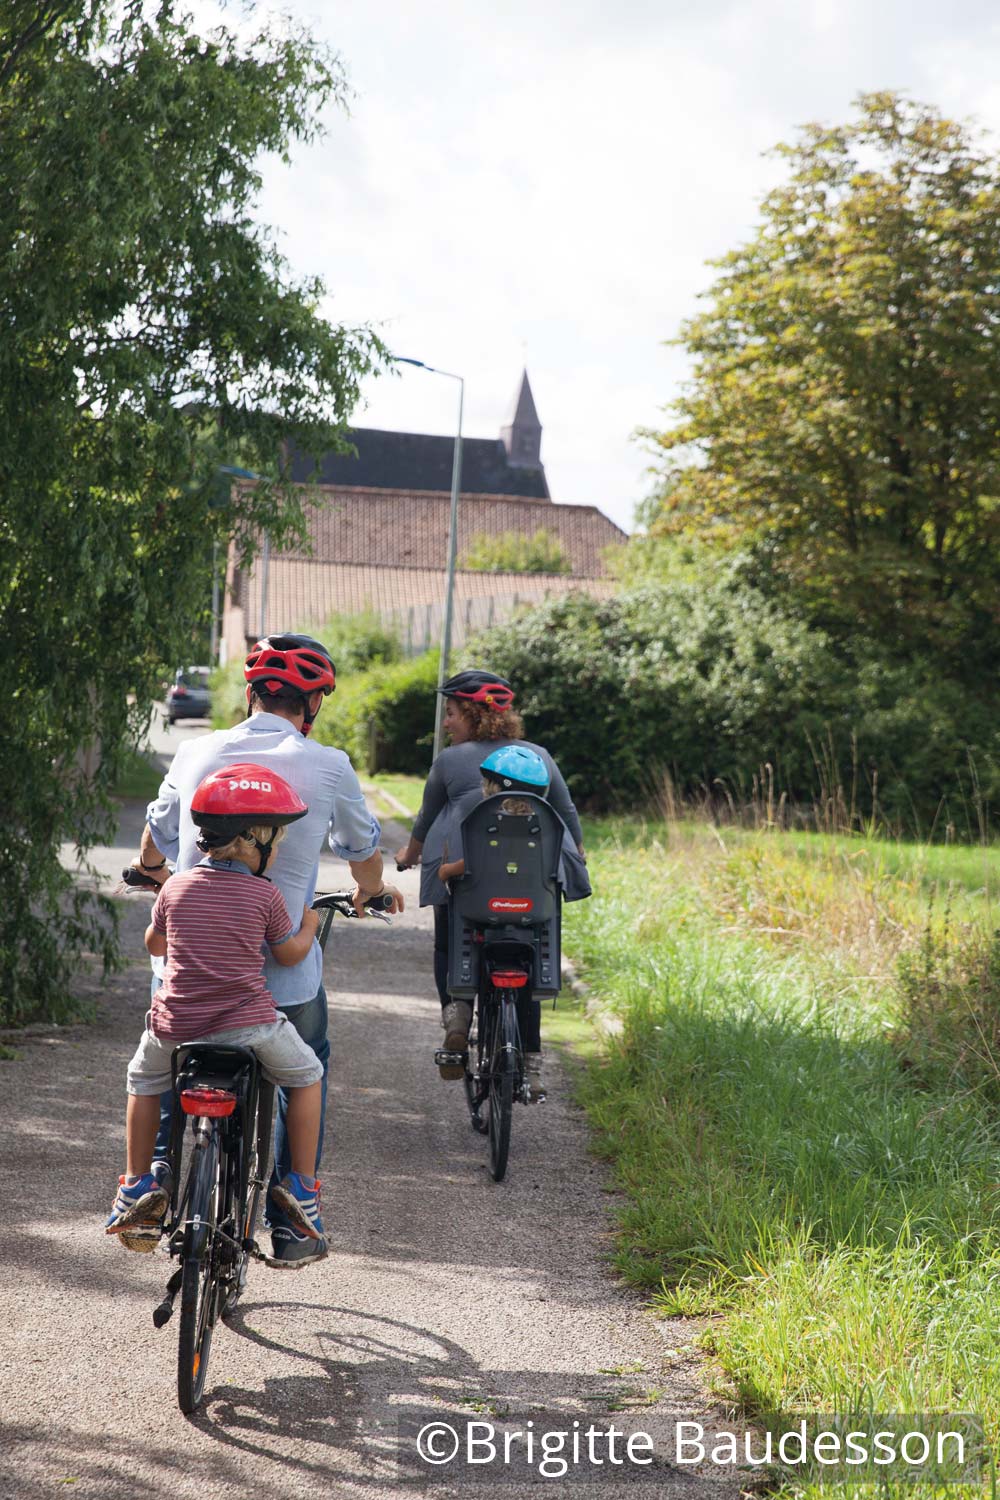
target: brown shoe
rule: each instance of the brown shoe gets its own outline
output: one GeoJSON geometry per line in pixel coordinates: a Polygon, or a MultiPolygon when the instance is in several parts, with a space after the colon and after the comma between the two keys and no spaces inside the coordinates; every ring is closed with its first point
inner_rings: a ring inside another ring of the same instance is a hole
{"type": "Polygon", "coordinates": [[[542,1056],[541,1052],[525,1052],[524,1057],[525,1079],[529,1087],[528,1102],[533,1103],[544,1101],[546,1097],[546,1088],[542,1056]]]}
{"type": "MultiPolygon", "coordinates": [[[[465,1001],[453,1000],[444,1007],[442,1014],[442,1023],[445,1029],[445,1036],[442,1051],[452,1053],[463,1053],[467,1051],[469,1031],[472,1017],[472,1006],[465,1001]]],[[[462,1078],[465,1070],[463,1064],[440,1062],[439,1073],[442,1079],[452,1081],[462,1078]]]]}

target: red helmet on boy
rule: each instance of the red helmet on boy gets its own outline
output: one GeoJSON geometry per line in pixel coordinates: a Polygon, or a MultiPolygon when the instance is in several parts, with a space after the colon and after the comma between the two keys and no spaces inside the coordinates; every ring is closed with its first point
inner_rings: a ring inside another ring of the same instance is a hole
{"type": "MultiPolygon", "coordinates": [[[[196,789],[191,802],[191,817],[201,831],[197,846],[204,851],[222,847],[255,826],[270,826],[275,830],[304,816],[309,809],[286,780],[267,767],[256,763],[235,763],[217,769],[204,778],[196,789]]],[[[266,846],[257,842],[264,856],[261,867],[262,872],[274,838],[266,846]]]]}

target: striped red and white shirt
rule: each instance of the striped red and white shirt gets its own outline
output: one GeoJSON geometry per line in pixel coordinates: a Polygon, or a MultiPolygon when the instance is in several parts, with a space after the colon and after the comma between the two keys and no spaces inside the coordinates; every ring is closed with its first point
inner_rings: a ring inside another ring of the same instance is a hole
{"type": "Polygon", "coordinates": [[[262,943],[279,944],[291,936],[294,928],[281,892],[267,880],[252,876],[245,867],[235,863],[213,864],[207,861],[184,873],[173,876],[164,884],[152,908],[152,926],[167,938],[167,955],[164,979],[151,1001],[151,1029],[156,1036],[181,1042],[237,1027],[268,1024],[276,1018],[275,1003],[264,981],[262,943]]]}

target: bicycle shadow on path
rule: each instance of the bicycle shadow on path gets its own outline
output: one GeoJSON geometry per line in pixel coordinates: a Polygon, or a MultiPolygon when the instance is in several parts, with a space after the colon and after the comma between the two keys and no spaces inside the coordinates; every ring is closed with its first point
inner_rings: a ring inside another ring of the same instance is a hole
{"type": "MultiPolygon", "coordinates": [[[[409,1435],[430,1419],[459,1423],[470,1417],[501,1424],[509,1419],[522,1423],[526,1412],[546,1412],[568,1426],[574,1419],[606,1426],[613,1422],[629,1431],[643,1428],[642,1408],[627,1410],[627,1390],[605,1371],[569,1392],[566,1372],[511,1368],[485,1369],[469,1349],[454,1340],[391,1317],[335,1305],[253,1302],[238,1308],[228,1327],[266,1352],[289,1354],[289,1349],[261,1332],[253,1323],[272,1309],[283,1317],[299,1309],[315,1323],[324,1315],[333,1326],[312,1329],[319,1351],[292,1351],[310,1372],[266,1379],[264,1391],[218,1384],[207,1391],[201,1409],[190,1418],[191,1424],[220,1443],[265,1461],[277,1457],[274,1445],[280,1439],[293,1456],[282,1460],[302,1480],[340,1475],[358,1492],[425,1490],[431,1481],[438,1489],[449,1476],[415,1464],[409,1435]]],[[[653,1479],[683,1487],[693,1476],[660,1461],[649,1471],[624,1481],[628,1486],[653,1479]]],[[[489,1484],[501,1482],[500,1477],[475,1475],[489,1484]]],[[[468,1474],[458,1481],[467,1489],[468,1474]]]]}

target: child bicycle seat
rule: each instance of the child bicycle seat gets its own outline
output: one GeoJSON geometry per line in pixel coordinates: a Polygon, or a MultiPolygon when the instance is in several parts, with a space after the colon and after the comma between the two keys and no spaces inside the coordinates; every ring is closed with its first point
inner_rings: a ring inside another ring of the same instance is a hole
{"type": "Polygon", "coordinates": [[[175,1090],[179,1093],[182,1089],[195,1087],[223,1089],[236,1094],[239,1099],[244,1099],[251,1072],[257,1064],[256,1055],[249,1049],[223,1044],[202,1043],[196,1042],[178,1044],[174,1052],[175,1090]]]}
{"type": "Polygon", "coordinates": [[[465,874],[452,885],[449,977],[448,990],[458,998],[471,998],[477,991],[481,950],[494,944],[518,941],[534,949],[532,988],[535,994],[555,994],[559,988],[560,896],[558,873],[565,825],[551,806],[540,797],[518,791],[517,801],[530,804],[529,815],[507,813],[501,810],[510,793],[489,797],[474,807],[461,823],[465,874]]]}

